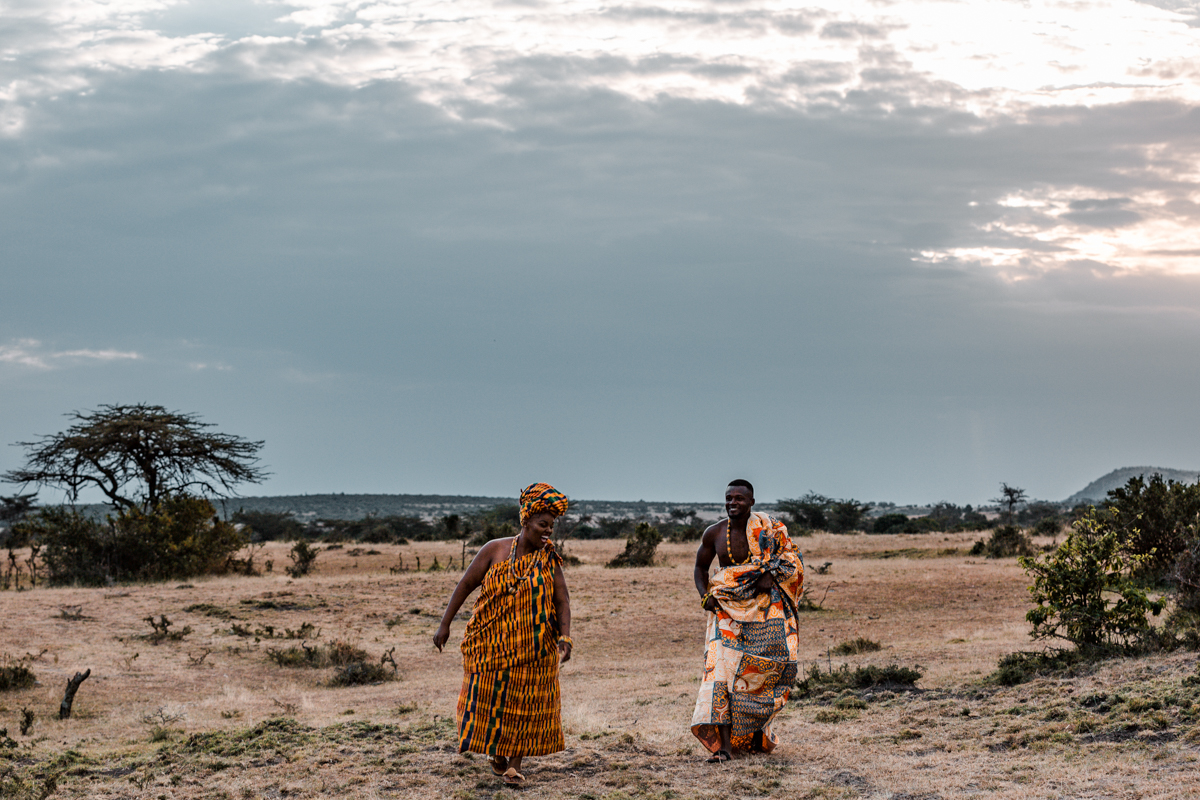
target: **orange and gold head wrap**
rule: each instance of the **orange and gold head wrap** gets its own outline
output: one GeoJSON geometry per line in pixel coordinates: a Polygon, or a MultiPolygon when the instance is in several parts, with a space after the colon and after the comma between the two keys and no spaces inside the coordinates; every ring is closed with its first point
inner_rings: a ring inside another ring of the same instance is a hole
{"type": "Polygon", "coordinates": [[[530,516],[537,513],[548,512],[557,517],[565,513],[568,507],[568,498],[548,483],[534,483],[524,489],[520,496],[520,521],[523,526],[530,516]]]}

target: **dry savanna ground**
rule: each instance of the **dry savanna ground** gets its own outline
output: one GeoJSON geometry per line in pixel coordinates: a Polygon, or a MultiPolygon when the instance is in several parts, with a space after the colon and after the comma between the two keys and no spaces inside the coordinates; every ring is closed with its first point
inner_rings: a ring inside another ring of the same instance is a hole
{"type": "MultiPolygon", "coordinates": [[[[913,690],[818,691],[794,700],[779,719],[777,752],[710,766],[688,729],[699,676],[704,621],[691,580],[694,545],[664,544],[662,566],[643,569],[604,569],[622,542],[579,542],[568,547],[584,563],[569,569],[576,650],[561,674],[566,751],[527,762],[528,792],[544,798],[889,798],[1185,798],[1197,794],[1200,689],[1185,680],[1197,672],[1194,654],[1107,662],[1076,676],[1000,688],[983,682],[1002,654],[1031,647],[1024,621],[1028,583],[1013,559],[991,561],[965,556],[973,535],[821,536],[797,540],[806,555],[812,598],[822,606],[802,618],[803,666],[919,665],[925,674],[913,690]],[[837,657],[829,649],[860,636],[881,643],[879,652],[837,657]]],[[[269,547],[276,571],[256,577],[224,577],[174,584],[0,592],[0,653],[31,658],[38,686],[0,693],[0,796],[113,798],[509,798],[517,792],[499,785],[481,756],[456,753],[453,717],[462,668],[457,647],[436,653],[430,640],[459,571],[396,571],[401,558],[407,568],[460,558],[455,543],[347,546],[321,553],[315,574],[294,581],[281,573],[287,546],[269,547]],[[398,667],[397,680],[342,687],[329,685],[337,668],[284,667],[271,658],[304,641],[309,648],[341,641],[364,649],[375,662],[389,650],[398,667]],[[93,673],[79,691],[72,720],[55,717],[67,678],[88,667],[93,673]],[[192,630],[179,640],[151,641],[150,615],[192,630]],[[26,709],[35,715],[27,735],[18,730],[26,709]]],[[[451,640],[456,643],[466,622],[459,618],[451,640]]]]}

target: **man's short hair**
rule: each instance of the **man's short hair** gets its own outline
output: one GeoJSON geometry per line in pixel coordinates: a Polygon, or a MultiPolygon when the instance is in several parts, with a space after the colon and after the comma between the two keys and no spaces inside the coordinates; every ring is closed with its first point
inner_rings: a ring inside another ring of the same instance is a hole
{"type": "Polygon", "coordinates": [[[742,479],[736,479],[729,482],[728,486],[732,487],[734,486],[747,488],[752,496],[754,495],[754,489],[752,485],[749,481],[742,479]]]}

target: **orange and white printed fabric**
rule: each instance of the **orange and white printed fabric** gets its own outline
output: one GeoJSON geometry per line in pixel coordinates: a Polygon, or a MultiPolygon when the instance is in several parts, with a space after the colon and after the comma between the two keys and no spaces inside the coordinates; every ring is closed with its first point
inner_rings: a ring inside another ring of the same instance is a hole
{"type": "Polygon", "coordinates": [[[730,725],[732,745],[735,749],[769,752],[778,744],[770,723],[786,703],[797,674],[799,643],[796,605],[803,587],[803,560],[782,523],[762,512],[752,512],[746,531],[751,555],[747,563],[720,569],[710,577],[708,590],[720,603],[717,612],[708,615],[704,672],[692,721],[692,732],[711,753],[721,748],[717,726],[730,725]],[[770,592],[759,592],[753,585],[766,573],[774,578],[770,592]]]}
{"type": "Polygon", "coordinates": [[[565,749],[560,710],[558,627],[553,600],[554,569],[561,559],[550,543],[545,548],[515,559],[511,556],[488,570],[462,641],[464,677],[457,708],[460,751],[502,756],[551,754],[565,749]]]}

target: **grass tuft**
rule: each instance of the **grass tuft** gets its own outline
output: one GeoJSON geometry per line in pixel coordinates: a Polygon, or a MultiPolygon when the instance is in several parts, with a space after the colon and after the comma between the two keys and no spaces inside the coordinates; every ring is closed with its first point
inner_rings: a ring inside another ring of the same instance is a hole
{"type": "Polygon", "coordinates": [[[875,641],[862,637],[843,642],[832,649],[832,653],[841,656],[857,655],[863,653],[876,652],[882,650],[882,645],[875,641]]]}

